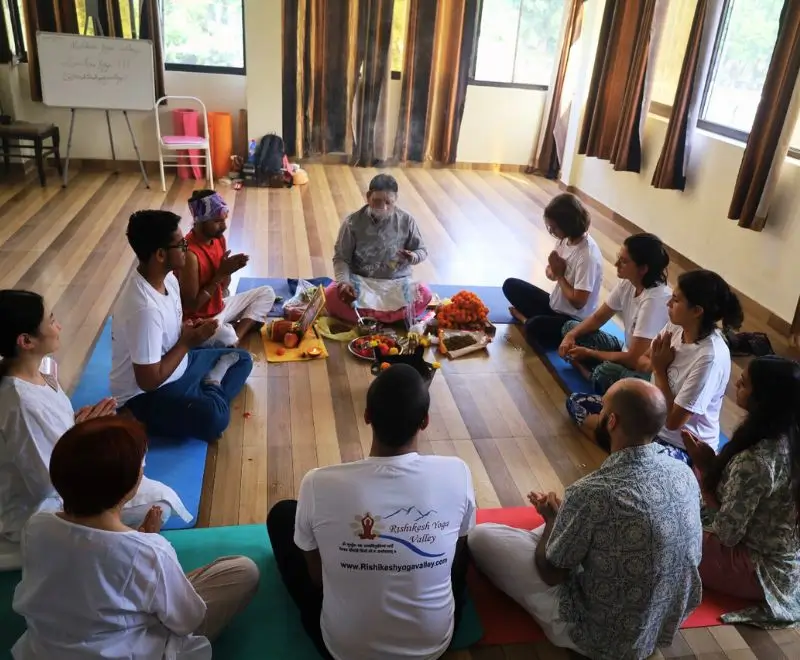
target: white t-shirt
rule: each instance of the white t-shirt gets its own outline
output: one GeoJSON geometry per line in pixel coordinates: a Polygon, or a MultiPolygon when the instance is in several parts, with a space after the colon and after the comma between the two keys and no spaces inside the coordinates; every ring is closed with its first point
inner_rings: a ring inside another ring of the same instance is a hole
{"type": "Polygon", "coordinates": [[[412,658],[427,660],[438,658],[446,651],[453,633],[454,600],[451,583],[451,572],[457,541],[475,525],[475,499],[469,468],[458,458],[411,453],[395,457],[375,458],[312,470],[301,481],[294,542],[304,551],[320,550],[323,578],[322,637],[335,660],[396,660],[412,658]]]}
{"type": "MultiPolygon", "coordinates": [[[[144,391],[138,387],[133,369],[134,364],[149,365],[158,363],[167,352],[174,347],[180,338],[183,314],[178,281],[174,274],[168,274],[165,280],[166,296],[155,290],[137,270],[126,283],[114,308],[112,322],[112,355],[111,392],[121,406],[144,391]]],[[[165,380],[162,386],[180,378],[186,370],[188,359],[186,355],[173,373],[165,380]]]]}
{"type": "Polygon", "coordinates": [[[166,657],[197,660],[212,658],[208,639],[192,635],[205,619],[206,605],[187,579],[169,542],[158,534],[101,531],[68,522],[51,513],[39,513],[32,518],[23,533],[23,577],[14,594],[13,609],[26,619],[27,631],[11,649],[15,660],[54,658],[61,660],[81,660],[90,658],[156,660],[166,657]]]}
{"type": "MultiPolygon", "coordinates": [[[[59,511],[62,504],[50,481],[49,467],[52,451],[59,438],[74,425],[74,411],[70,401],[54,378],[45,376],[50,384],[38,385],[13,377],[0,379],[0,536],[16,543],[26,521],[37,511],[59,511]]],[[[165,522],[173,513],[188,522],[192,517],[174,490],[160,482],[143,477],[136,495],[125,506],[122,517],[127,524],[139,524],[150,507],[157,504],[162,507],[165,522]]]]}
{"type": "Polygon", "coordinates": [[[550,296],[550,307],[554,311],[569,315],[582,320],[590,316],[598,308],[602,281],[602,253],[593,238],[588,234],[577,245],[570,245],[566,239],[559,241],[555,248],[557,253],[566,261],[565,279],[577,290],[591,292],[585,306],[579,310],[573,307],[565,297],[560,286],[556,285],[550,296]]]}
{"type": "Polygon", "coordinates": [[[625,347],[629,349],[632,345],[635,338],[640,338],[648,340],[654,339],[669,321],[667,303],[672,295],[672,290],[667,284],[661,284],[642,291],[640,295],[636,296],[634,284],[627,280],[620,280],[605,303],[614,311],[621,314],[623,320],[625,335],[625,347]]]}
{"type": "MultiPolygon", "coordinates": [[[[731,361],[729,349],[718,329],[707,337],[693,344],[683,343],[683,329],[669,322],[661,333],[672,333],[671,345],[675,352],[675,357],[667,372],[668,381],[676,405],[692,413],[684,428],[709,445],[716,451],[719,443],[720,424],[719,420],[725,391],[730,377],[731,361]]],[[[671,431],[665,427],[657,434],[661,439],[681,448],[685,448],[680,433],[681,429],[671,431]]]]}

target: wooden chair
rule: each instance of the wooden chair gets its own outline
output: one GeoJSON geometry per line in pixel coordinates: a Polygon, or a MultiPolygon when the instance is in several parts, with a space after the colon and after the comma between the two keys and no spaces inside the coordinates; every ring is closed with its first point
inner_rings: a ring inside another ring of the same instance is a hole
{"type": "Polygon", "coordinates": [[[62,167],[59,148],[60,140],[60,135],[58,126],[54,124],[41,124],[18,122],[0,126],[0,143],[6,174],[9,170],[11,159],[35,158],[41,186],[46,186],[45,161],[45,156],[52,154],[55,160],[56,167],[60,176],[62,175],[62,167]],[[48,138],[52,142],[48,147],[44,143],[48,138]],[[16,144],[11,144],[12,139],[16,144]]]}

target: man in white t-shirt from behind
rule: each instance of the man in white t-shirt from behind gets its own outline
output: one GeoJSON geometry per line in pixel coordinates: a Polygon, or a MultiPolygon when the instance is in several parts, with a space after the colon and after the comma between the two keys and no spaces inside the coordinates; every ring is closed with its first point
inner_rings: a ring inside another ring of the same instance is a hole
{"type": "Polygon", "coordinates": [[[215,334],[218,324],[214,319],[183,323],[183,313],[178,281],[173,272],[184,267],[188,245],[179,227],[180,216],[164,210],[143,210],[133,213],[128,222],[127,238],[140,263],[124,285],[113,311],[111,391],[118,403],[144,424],[151,435],[171,437],[193,437],[209,441],[216,440],[229,424],[231,402],[243,387],[252,368],[252,356],[243,349],[197,349],[215,334]]]}
{"type": "Polygon", "coordinates": [[[368,390],[365,420],[374,429],[370,456],[360,461],[316,469],[306,474],[300,487],[299,500],[278,502],[269,513],[267,526],[278,568],[289,592],[300,610],[303,626],[323,657],[339,660],[398,660],[402,658],[433,660],[445,654],[458,623],[464,598],[467,562],[465,538],[476,522],[474,493],[469,467],[456,457],[419,455],[416,436],[428,425],[429,392],[419,372],[407,365],[395,365],[380,373],[368,390]]]}

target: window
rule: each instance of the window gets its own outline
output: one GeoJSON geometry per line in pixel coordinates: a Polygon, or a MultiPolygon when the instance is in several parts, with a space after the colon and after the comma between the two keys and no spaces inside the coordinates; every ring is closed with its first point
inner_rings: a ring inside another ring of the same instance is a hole
{"type": "Polygon", "coordinates": [[[392,26],[390,46],[390,61],[392,74],[392,78],[399,79],[403,69],[404,59],[404,51],[408,19],[408,0],[395,0],[393,8],[392,26]]]}
{"type": "Polygon", "coordinates": [[[669,116],[677,88],[693,21],[697,0],[671,0],[668,5],[663,29],[652,66],[651,112],[669,116]]]}
{"type": "Polygon", "coordinates": [[[777,36],[783,0],[727,0],[715,46],[711,72],[707,83],[701,115],[701,127],[744,141],[751,128],[760,99],[763,86],[777,36]]]}
{"type": "Polygon", "coordinates": [[[481,4],[476,51],[473,58],[473,73],[471,82],[500,85],[530,87],[545,89],[549,86],[556,57],[563,15],[566,3],[562,0],[483,0],[481,4]]]}
{"type": "Polygon", "coordinates": [[[243,4],[243,0],[163,0],[165,65],[168,70],[198,71],[245,74],[243,4]]]}
{"type": "Polygon", "coordinates": [[[2,4],[2,11],[4,23],[9,39],[13,56],[19,61],[27,61],[27,56],[26,31],[25,27],[24,16],[19,0],[0,0],[2,4]]]}
{"type": "MultiPolygon", "coordinates": [[[[117,0],[112,6],[113,12],[119,11],[119,16],[121,20],[121,25],[117,26],[117,33],[121,26],[122,34],[116,34],[117,37],[130,38],[138,38],[139,14],[137,9],[140,3],[139,0],[117,0]]],[[[94,17],[87,17],[86,12],[86,0],[74,0],[75,7],[78,21],[78,30],[80,34],[93,36],[99,32],[94,22],[94,17]]]]}

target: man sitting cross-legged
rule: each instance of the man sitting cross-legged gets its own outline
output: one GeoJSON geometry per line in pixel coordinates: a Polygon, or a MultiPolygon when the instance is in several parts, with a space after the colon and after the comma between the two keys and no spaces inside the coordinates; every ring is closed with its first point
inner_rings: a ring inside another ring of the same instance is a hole
{"type": "Polygon", "coordinates": [[[218,329],[208,342],[208,346],[235,346],[252,329],[264,323],[276,299],[272,287],[264,286],[231,296],[227,294],[232,274],[246,266],[250,257],[244,254],[231,255],[228,250],[225,236],[228,208],[221,196],[212,190],[199,190],[194,192],[188,203],[194,222],[193,228],[187,235],[188,248],[185,264],[178,273],[185,320],[197,320],[215,318],[219,324],[218,329]]]}
{"type": "Polygon", "coordinates": [[[214,349],[192,350],[208,341],[215,333],[219,323],[213,319],[184,324],[178,282],[172,271],[183,268],[187,246],[179,227],[180,217],[168,211],[147,210],[134,213],[130,218],[127,232],[128,240],[140,263],[125,285],[113,310],[111,390],[118,402],[144,424],[150,434],[172,437],[194,437],[210,441],[218,438],[229,424],[231,401],[243,387],[252,367],[252,358],[248,351],[237,349],[214,349]]]}
{"type": "Polygon", "coordinates": [[[429,393],[419,373],[408,365],[395,365],[382,372],[368,388],[365,420],[374,429],[371,455],[364,460],[312,470],[303,478],[298,501],[279,501],[268,514],[267,526],[279,572],[299,610],[304,627],[323,657],[339,660],[397,660],[410,658],[433,660],[445,653],[458,623],[464,598],[467,563],[465,539],[475,520],[474,493],[469,469],[463,461],[454,457],[420,455],[417,451],[417,434],[428,425],[429,393]]]}
{"type": "Polygon", "coordinates": [[[562,503],[553,492],[546,495],[531,493],[529,498],[546,522],[532,532],[494,524],[480,524],[469,534],[469,548],[477,566],[496,586],[514,599],[534,617],[554,645],[576,650],[592,658],[612,660],[637,660],[648,657],[659,646],[669,646],[681,623],[701,601],[701,583],[698,570],[701,557],[702,532],[697,481],[689,467],[671,458],[661,446],[651,442],[666,418],[666,403],[660,391],[648,382],[628,378],[615,383],[605,394],[598,433],[610,442],[611,454],[597,471],[580,479],[567,489],[562,503]]]}

